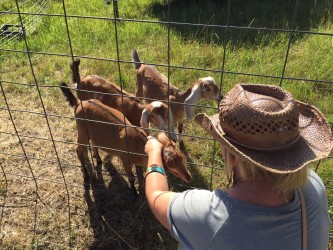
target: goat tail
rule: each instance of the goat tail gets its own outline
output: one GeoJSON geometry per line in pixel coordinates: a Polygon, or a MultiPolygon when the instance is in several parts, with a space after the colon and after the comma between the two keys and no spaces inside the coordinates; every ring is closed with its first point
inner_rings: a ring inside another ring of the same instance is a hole
{"type": "Polygon", "coordinates": [[[71,91],[66,83],[62,82],[60,84],[60,88],[63,94],[71,107],[75,108],[78,104],[79,100],[78,99],[71,91]]]}
{"type": "Polygon", "coordinates": [[[134,62],[134,66],[137,71],[141,66],[142,63],[141,62],[139,58],[137,50],[133,49],[132,52],[132,58],[134,62]]]}
{"type": "Polygon", "coordinates": [[[70,66],[72,73],[72,79],[73,83],[79,83],[80,81],[80,75],[79,71],[80,59],[77,59],[73,61],[70,65],[70,66]]]}

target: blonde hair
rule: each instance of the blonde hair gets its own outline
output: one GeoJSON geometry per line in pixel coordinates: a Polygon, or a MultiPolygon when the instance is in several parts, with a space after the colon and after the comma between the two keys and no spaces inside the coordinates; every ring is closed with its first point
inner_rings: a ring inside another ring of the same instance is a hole
{"type": "Polygon", "coordinates": [[[255,165],[245,161],[240,158],[235,156],[232,152],[223,147],[222,150],[222,154],[224,158],[225,164],[225,168],[229,184],[233,185],[235,180],[235,175],[234,171],[233,160],[237,158],[239,169],[239,177],[245,180],[266,180],[272,183],[274,190],[279,194],[286,200],[292,195],[296,188],[302,188],[306,185],[307,181],[308,168],[304,166],[301,170],[291,173],[282,174],[270,172],[266,170],[255,165]]]}

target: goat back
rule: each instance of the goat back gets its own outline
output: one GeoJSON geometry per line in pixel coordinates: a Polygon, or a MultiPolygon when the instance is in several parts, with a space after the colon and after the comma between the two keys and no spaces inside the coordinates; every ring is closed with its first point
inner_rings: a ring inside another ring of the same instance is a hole
{"type": "Polygon", "coordinates": [[[121,97],[122,96],[129,96],[138,101],[136,97],[133,95],[127,92],[119,86],[116,84],[103,78],[96,75],[89,75],[81,79],[77,86],[78,92],[78,98],[81,100],[97,99],[103,102],[104,103],[103,101],[110,99],[116,99],[121,97]]]}
{"type": "Polygon", "coordinates": [[[167,100],[168,96],[175,93],[180,90],[179,89],[171,85],[166,76],[162,74],[157,70],[155,66],[149,65],[142,65],[137,72],[137,78],[138,82],[143,85],[143,97],[146,98],[144,102],[149,103],[155,100],[159,100],[163,101],[167,100]]]}
{"type": "MultiPolygon", "coordinates": [[[[80,136],[83,137],[88,137],[92,144],[111,154],[125,159],[124,157],[128,157],[127,151],[138,154],[144,154],[144,148],[147,135],[142,129],[134,127],[132,125],[121,112],[106,105],[95,99],[82,101],[76,110],[75,116],[79,134],[80,133],[84,133],[88,136],[80,136]]],[[[142,158],[135,156],[131,156],[131,160],[133,163],[142,163],[142,158]]],[[[88,143],[86,142],[78,142],[81,143],[88,143]]]]}

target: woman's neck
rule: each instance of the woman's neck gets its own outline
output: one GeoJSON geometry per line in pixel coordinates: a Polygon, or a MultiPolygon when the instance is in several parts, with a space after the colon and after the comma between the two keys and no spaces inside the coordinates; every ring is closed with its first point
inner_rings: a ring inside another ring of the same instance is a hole
{"type": "Polygon", "coordinates": [[[273,186],[269,181],[265,180],[237,180],[231,188],[226,191],[232,198],[252,204],[256,205],[269,206],[279,206],[287,204],[293,199],[289,196],[287,202],[282,195],[277,193],[273,186]]]}

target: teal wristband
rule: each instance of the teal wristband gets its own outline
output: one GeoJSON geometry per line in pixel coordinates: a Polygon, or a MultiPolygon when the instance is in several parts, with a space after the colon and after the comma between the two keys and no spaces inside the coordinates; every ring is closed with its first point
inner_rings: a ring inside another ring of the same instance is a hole
{"type": "Polygon", "coordinates": [[[155,164],[152,164],[151,166],[147,168],[145,175],[145,179],[150,173],[155,172],[157,172],[165,176],[166,175],[165,172],[164,168],[162,168],[162,167],[155,164]]]}

